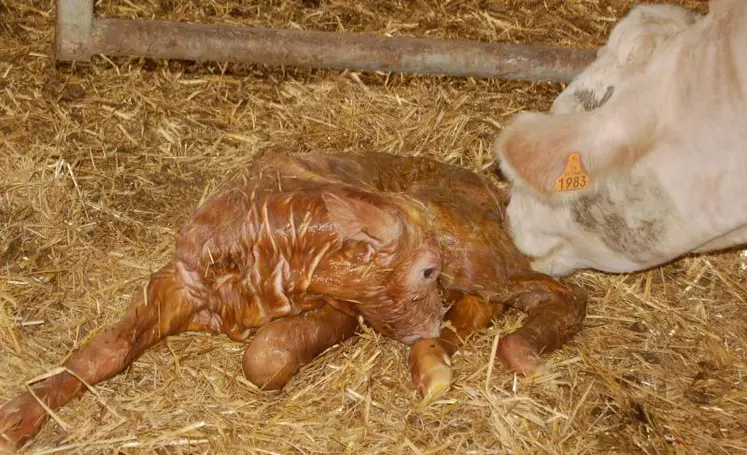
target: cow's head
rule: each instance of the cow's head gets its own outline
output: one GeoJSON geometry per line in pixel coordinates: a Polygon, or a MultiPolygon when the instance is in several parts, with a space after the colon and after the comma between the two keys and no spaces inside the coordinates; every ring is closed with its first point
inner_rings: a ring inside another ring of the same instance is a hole
{"type": "MultiPolygon", "coordinates": [[[[507,213],[511,233],[520,250],[535,259],[534,269],[557,276],[568,274],[583,265],[576,262],[565,263],[548,259],[575,257],[572,253],[563,254],[563,248],[572,248],[571,234],[579,230],[571,208],[599,197],[599,192],[614,175],[623,173],[652,148],[660,136],[660,124],[656,112],[640,109],[660,88],[641,83],[649,68],[649,62],[666,51],[668,40],[693,24],[697,16],[682,8],[670,5],[642,5],[634,8],[613,28],[608,41],[599,51],[596,60],[573,80],[555,101],[549,113],[525,112],[517,114],[498,136],[492,147],[502,172],[512,183],[512,194],[507,213]]],[[[599,245],[600,252],[606,248],[599,245]]]]}

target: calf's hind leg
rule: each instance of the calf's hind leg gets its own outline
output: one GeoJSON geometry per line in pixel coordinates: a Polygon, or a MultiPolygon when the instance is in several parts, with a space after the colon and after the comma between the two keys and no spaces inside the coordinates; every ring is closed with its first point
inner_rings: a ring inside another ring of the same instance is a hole
{"type": "Polygon", "coordinates": [[[73,373],[63,372],[43,380],[32,387],[34,395],[27,391],[6,402],[0,409],[0,449],[17,447],[36,433],[49,416],[38,400],[53,410],[59,409],[72,399],[85,392],[85,386],[76,376],[91,385],[115,376],[129,366],[146,350],[167,336],[185,330],[193,313],[193,307],[186,298],[186,290],[177,276],[175,264],[171,262],[154,275],[149,282],[145,293],[136,291],[123,318],[111,327],[107,328],[65,362],[64,367],[73,373]]]}
{"type": "Polygon", "coordinates": [[[334,308],[326,303],[321,306],[300,314],[278,319],[260,328],[245,350],[242,365],[246,378],[262,390],[279,390],[304,366],[332,346],[353,336],[358,326],[358,322],[356,318],[334,308]]]}

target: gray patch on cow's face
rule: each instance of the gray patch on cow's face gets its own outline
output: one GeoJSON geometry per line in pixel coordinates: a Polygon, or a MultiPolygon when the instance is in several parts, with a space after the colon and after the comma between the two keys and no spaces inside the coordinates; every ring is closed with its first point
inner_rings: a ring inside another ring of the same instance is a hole
{"type": "Polygon", "coordinates": [[[608,191],[590,196],[582,196],[573,204],[571,212],[574,221],[589,231],[597,233],[607,247],[632,259],[637,259],[643,254],[654,251],[665,233],[665,219],[671,207],[671,203],[656,179],[652,178],[644,179],[640,178],[630,183],[623,195],[613,199],[608,191]]]}
{"type": "Polygon", "coordinates": [[[593,91],[586,89],[579,89],[574,92],[574,97],[581,105],[585,111],[590,111],[598,108],[607,102],[614,92],[614,86],[608,86],[605,93],[601,99],[597,99],[596,95],[593,91]]]}

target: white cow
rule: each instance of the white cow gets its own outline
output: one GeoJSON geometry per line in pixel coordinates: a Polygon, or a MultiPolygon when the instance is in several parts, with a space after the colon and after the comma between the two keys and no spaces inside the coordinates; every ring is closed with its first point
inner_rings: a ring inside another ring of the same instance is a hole
{"type": "Polygon", "coordinates": [[[711,0],[709,14],[700,17],[673,5],[637,5],[615,26],[597,59],[556,98],[550,113],[520,113],[500,133],[492,147],[502,171],[513,184],[511,200],[507,210],[511,233],[521,251],[534,258],[534,270],[560,277],[585,268],[617,273],[630,272],[657,266],[692,252],[703,253],[747,243],[747,0],[711,0]]]}

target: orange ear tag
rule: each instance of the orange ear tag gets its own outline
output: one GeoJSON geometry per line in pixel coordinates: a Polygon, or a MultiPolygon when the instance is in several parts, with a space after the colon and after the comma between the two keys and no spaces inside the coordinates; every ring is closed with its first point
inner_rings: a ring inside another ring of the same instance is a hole
{"type": "Polygon", "coordinates": [[[591,183],[590,178],[583,169],[580,156],[577,152],[569,154],[567,165],[562,175],[555,181],[555,190],[559,192],[573,191],[587,188],[591,183]]]}

